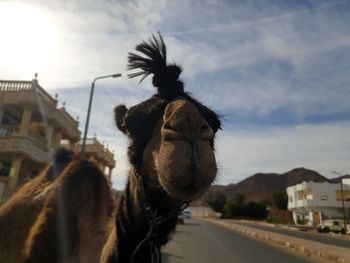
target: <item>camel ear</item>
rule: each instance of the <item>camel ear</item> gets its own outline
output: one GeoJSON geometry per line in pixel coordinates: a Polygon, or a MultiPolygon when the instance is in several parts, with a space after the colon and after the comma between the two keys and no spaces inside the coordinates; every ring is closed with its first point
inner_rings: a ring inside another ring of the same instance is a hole
{"type": "Polygon", "coordinates": [[[114,110],[115,120],[116,124],[120,131],[122,131],[125,135],[126,133],[126,128],[124,118],[128,110],[125,105],[118,105],[114,110]]]}

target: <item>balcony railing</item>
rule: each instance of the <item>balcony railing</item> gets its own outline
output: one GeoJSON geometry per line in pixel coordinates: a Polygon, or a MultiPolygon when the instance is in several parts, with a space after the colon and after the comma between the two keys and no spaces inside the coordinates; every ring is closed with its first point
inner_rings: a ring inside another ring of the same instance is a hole
{"type": "Polygon", "coordinates": [[[4,102],[5,103],[18,105],[23,104],[31,104],[36,106],[35,111],[41,110],[41,115],[46,115],[47,119],[52,119],[56,121],[56,124],[61,126],[66,134],[66,137],[72,138],[77,141],[80,137],[79,122],[72,117],[64,108],[57,108],[57,101],[39,85],[36,79],[30,81],[22,81],[4,80],[0,80],[0,103],[4,102]]]}
{"type": "Polygon", "coordinates": [[[0,125],[0,137],[8,137],[13,135],[18,134],[19,130],[19,125],[0,125]]]}
{"type": "Polygon", "coordinates": [[[32,131],[28,131],[28,135],[34,140],[32,141],[36,143],[35,144],[41,148],[47,149],[48,147],[48,142],[46,138],[46,136],[44,136],[36,132],[32,131]]]}
{"type": "Polygon", "coordinates": [[[72,117],[68,112],[66,112],[64,108],[62,108],[58,110],[63,114],[63,118],[64,117],[66,122],[67,122],[69,126],[74,127],[78,127],[79,123],[79,122],[72,117]]]}
{"type": "MultiPolygon", "coordinates": [[[[87,138],[86,141],[86,152],[91,154],[96,157],[103,160],[103,161],[107,163],[108,166],[114,167],[115,165],[114,154],[97,139],[95,138],[87,138]]],[[[76,146],[79,151],[82,143],[82,142],[81,140],[80,143],[76,146]]]]}
{"type": "Polygon", "coordinates": [[[30,135],[26,136],[13,135],[9,137],[0,137],[0,143],[3,145],[0,149],[1,154],[19,154],[23,155],[32,160],[43,163],[47,163],[49,160],[49,150],[47,146],[45,141],[39,140],[30,135]]]}
{"type": "Polygon", "coordinates": [[[32,89],[35,89],[38,95],[39,94],[47,103],[51,104],[55,104],[53,105],[57,106],[57,100],[52,97],[38,84],[36,80],[34,80],[32,85],[32,89]]]}
{"type": "Polygon", "coordinates": [[[109,158],[114,159],[114,154],[107,148],[106,147],[105,152],[109,158]]]}
{"type": "MultiPolygon", "coordinates": [[[[8,137],[19,136],[20,125],[0,125],[0,137],[8,137]]],[[[47,141],[46,137],[36,132],[29,130],[28,132],[28,136],[33,139],[33,142],[41,148],[47,148],[47,141]]]]}
{"type": "Polygon", "coordinates": [[[16,81],[4,80],[0,80],[0,91],[14,91],[31,90],[32,88],[32,82],[30,81],[16,81]]]}
{"type": "Polygon", "coordinates": [[[25,91],[36,92],[43,100],[45,102],[51,105],[57,106],[57,100],[51,97],[37,82],[37,80],[29,81],[22,81],[4,80],[0,80],[0,92],[18,92],[25,91]]]}

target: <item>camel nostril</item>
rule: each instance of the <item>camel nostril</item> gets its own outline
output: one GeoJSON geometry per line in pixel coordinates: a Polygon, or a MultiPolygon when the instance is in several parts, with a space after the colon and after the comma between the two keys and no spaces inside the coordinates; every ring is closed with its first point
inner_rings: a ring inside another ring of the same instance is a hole
{"type": "Polygon", "coordinates": [[[171,126],[167,121],[163,126],[163,129],[169,130],[174,132],[178,132],[178,131],[175,127],[171,126]]]}
{"type": "Polygon", "coordinates": [[[178,140],[181,139],[180,133],[179,133],[178,129],[172,126],[169,122],[165,122],[162,127],[161,132],[163,136],[166,141],[174,140],[178,140]]]}

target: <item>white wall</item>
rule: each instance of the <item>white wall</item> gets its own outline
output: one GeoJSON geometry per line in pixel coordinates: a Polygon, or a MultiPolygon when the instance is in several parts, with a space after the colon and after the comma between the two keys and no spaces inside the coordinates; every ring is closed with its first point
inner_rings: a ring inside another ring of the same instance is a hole
{"type": "MultiPolygon", "coordinates": [[[[288,209],[291,209],[310,206],[313,207],[329,207],[338,208],[342,207],[342,202],[336,200],[336,191],[340,189],[340,184],[332,184],[325,182],[326,183],[305,182],[301,182],[303,183],[293,186],[287,188],[288,200],[288,209]],[[298,191],[303,190],[307,190],[305,189],[310,189],[312,193],[313,199],[311,200],[298,200],[298,191]],[[321,196],[327,196],[327,200],[322,200],[321,196]],[[289,201],[292,196],[292,202],[289,201]]],[[[350,185],[343,185],[344,190],[350,190],[350,185]]],[[[345,202],[345,206],[348,207],[350,206],[349,202],[345,202]]]]}
{"type": "MultiPolygon", "coordinates": [[[[302,182],[302,183],[287,188],[288,200],[288,209],[293,211],[293,217],[295,224],[297,221],[297,217],[295,216],[299,213],[307,214],[309,220],[308,225],[313,225],[313,219],[312,212],[322,212],[322,214],[328,218],[342,218],[343,214],[340,209],[342,206],[342,202],[336,200],[336,191],[341,189],[340,184],[321,183],[309,182],[302,182]],[[302,190],[311,190],[312,196],[312,200],[308,199],[298,200],[298,191],[302,190]],[[325,196],[327,196],[326,200],[323,200],[325,196]]],[[[344,201],[345,207],[349,212],[350,206],[350,202],[344,201]]],[[[350,184],[344,184],[343,187],[344,190],[350,190],[350,184]]]]}
{"type": "Polygon", "coordinates": [[[340,208],[328,207],[315,207],[315,211],[320,211],[329,218],[343,218],[343,213],[338,209],[340,208]]]}

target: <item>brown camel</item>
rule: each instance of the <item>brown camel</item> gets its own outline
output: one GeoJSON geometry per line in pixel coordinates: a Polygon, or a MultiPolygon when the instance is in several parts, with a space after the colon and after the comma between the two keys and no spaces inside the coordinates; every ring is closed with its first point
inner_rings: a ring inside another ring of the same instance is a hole
{"type": "Polygon", "coordinates": [[[24,186],[6,203],[0,209],[0,259],[7,263],[18,262],[85,262],[121,263],[126,262],[161,262],[160,247],[165,244],[176,226],[177,214],[185,204],[197,198],[206,191],[216,177],[217,169],[214,152],[214,135],[220,127],[219,118],[214,112],[191,97],[183,88],[183,83],[178,79],[182,69],[175,64],[166,65],[166,48],[161,35],[141,43],[136,48],[143,56],[129,52],[129,70],[141,69],[129,77],[143,76],[142,80],[153,73],[153,84],[158,91],[149,99],[128,109],[123,104],[115,108],[115,118],[118,128],[129,137],[128,155],[131,166],[125,190],[115,206],[107,180],[95,164],[66,150],[62,150],[57,153],[52,164],[39,176],[24,186]]]}

